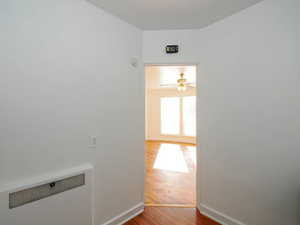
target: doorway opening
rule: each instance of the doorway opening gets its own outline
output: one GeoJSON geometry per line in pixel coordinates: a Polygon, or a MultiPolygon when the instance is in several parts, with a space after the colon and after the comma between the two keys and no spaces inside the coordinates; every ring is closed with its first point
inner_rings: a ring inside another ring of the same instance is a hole
{"type": "Polygon", "coordinates": [[[196,207],[196,120],[196,83],[197,65],[146,65],[145,70],[145,140],[145,162],[146,163],[144,200],[146,206],[163,206],[192,207],[196,207]]]}

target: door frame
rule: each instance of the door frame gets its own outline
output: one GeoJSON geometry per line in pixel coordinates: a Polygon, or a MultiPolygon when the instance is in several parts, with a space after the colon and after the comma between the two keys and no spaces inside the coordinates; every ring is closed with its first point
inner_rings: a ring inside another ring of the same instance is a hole
{"type": "MultiPolygon", "coordinates": [[[[168,62],[151,62],[143,63],[143,78],[144,84],[143,82],[144,100],[144,142],[146,139],[146,84],[145,86],[146,82],[145,76],[146,78],[145,68],[148,66],[196,66],[196,138],[195,136],[196,142],[196,191],[196,204],[194,207],[198,208],[200,204],[200,194],[198,190],[199,190],[200,183],[199,172],[199,167],[200,155],[198,152],[200,145],[199,147],[198,132],[198,126],[199,122],[198,115],[199,117],[198,110],[198,103],[199,95],[198,93],[201,74],[200,73],[200,63],[196,62],[189,62],[181,61],[180,63],[168,62]]],[[[145,187],[144,187],[146,175],[145,156],[145,146],[144,149],[144,165],[143,188],[144,186],[143,193],[143,202],[145,203],[144,195],[145,187]]],[[[187,205],[187,209],[188,208],[192,207],[187,205]]],[[[170,205],[167,204],[166,206],[170,207],[170,205]]],[[[177,206],[175,204],[171,206],[175,206],[177,206]]],[[[178,208],[181,205],[177,205],[178,208]]],[[[160,206],[164,206],[163,204],[160,206]]]]}

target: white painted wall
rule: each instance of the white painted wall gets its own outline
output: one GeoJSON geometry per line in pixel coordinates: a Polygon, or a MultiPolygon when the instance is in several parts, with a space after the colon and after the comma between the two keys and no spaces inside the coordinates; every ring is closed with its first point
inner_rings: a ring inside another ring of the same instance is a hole
{"type": "Polygon", "coordinates": [[[300,168],[299,134],[300,126],[300,93],[299,89],[300,77],[300,24],[300,0],[265,0],[265,1],[213,25],[201,30],[148,31],[144,32],[144,63],[199,63],[198,88],[198,139],[200,143],[198,177],[198,189],[200,197],[199,208],[203,211],[215,216],[228,224],[239,224],[235,221],[224,217],[218,213],[226,215],[248,225],[300,225],[300,180],[299,176],[300,168]],[[164,48],[166,44],[180,44],[181,52],[177,55],[168,56],[164,54],[164,48]],[[217,210],[216,215],[209,208],[217,210]]]}
{"type": "MultiPolygon", "coordinates": [[[[0,187],[19,180],[25,180],[48,173],[53,173],[88,162],[95,166],[95,225],[99,225],[119,214],[135,206],[143,201],[143,184],[144,100],[142,66],[135,68],[130,65],[130,59],[134,57],[141,58],[142,50],[142,34],[140,30],[110,15],[84,0],[30,0],[26,1],[10,0],[1,0],[0,5],[0,150],[0,187]],[[89,148],[91,136],[97,136],[97,148],[89,148]]],[[[7,208],[8,204],[1,205],[7,208]]]]}

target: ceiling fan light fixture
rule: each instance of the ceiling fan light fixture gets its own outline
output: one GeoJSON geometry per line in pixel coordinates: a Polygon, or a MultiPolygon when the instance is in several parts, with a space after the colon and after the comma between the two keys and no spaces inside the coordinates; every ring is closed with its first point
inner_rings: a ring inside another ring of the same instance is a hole
{"type": "Polygon", "coordinates": [[[177,87],[178,91],[185,91],[187,88],[185,84],[179,84],[177,87]]]}
{"type": "Polygon", "coordinates": [[[186,82],[187,81],[184,77],[184,73],[181,73],[180,75],[180,79],[177,80],[177,87],[178,91],[185,91],[187,89],[186,82]]]}

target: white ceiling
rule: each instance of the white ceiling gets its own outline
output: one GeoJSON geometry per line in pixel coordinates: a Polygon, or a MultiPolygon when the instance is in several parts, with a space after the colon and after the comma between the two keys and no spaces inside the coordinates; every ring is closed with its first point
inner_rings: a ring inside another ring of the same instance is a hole
{"type": "Polygon", "coordinates": [[[147,30],[176,29],[192,29],[201,28],[213,23],[233,14],[259,2],[263,0],[89,0],[98,6],[108,11],[126,21],[142,29],[147,30]]]}

